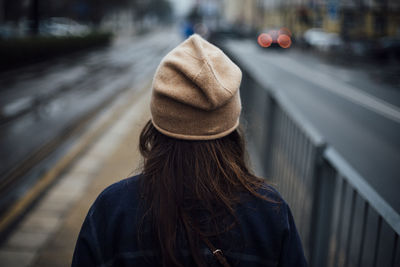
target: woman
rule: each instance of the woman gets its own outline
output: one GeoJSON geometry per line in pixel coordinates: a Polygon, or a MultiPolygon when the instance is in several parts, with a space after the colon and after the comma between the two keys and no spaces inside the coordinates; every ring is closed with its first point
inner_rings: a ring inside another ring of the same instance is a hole
{"type": "Polygon", "coordinates": [[[144,159],[143,171],[140,175],[120,181],[103,191],[92,206],[82,227],[76,246],[72,266],[306,266],[301,243],[289,208],[277,192],[250,172],[245,162],[244,140],[238,129],[241,106],[239,92],[242,72],[223,52],[197,35],[193,35],[169,53],[161,62],[154,77],[151,105],[152,118],[142,130],[139,147],[144,159]]]}

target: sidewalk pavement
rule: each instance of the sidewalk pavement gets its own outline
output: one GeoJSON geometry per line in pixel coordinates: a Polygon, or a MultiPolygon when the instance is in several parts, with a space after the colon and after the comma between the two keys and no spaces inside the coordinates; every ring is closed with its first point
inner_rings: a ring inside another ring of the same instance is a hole
{"type": "MultiPolygon", "coordinates": [[[[100,192],[109,185],[115,182],[137,173],[140,167],[141,159],[138,149],[138,141],[140,132],[145,123],[150,117],[149,105],[150,97],[150,83],[148,79],[145,84],[127,91],[108,109],[104,112],[80,139],[75,146],[83,147],[84,153],[75,161],[73,165],[63,172],[57,181],[9,237],[0,249],[0,266],[31,267],[36,266],[47,267],[70,266],[77,236],[84,219],[91,205],[100,192]],[[94,138],[100,130],[100,138],[94,138]]],[[[70,150],[78,149],[75,147],[70,150]]]]}

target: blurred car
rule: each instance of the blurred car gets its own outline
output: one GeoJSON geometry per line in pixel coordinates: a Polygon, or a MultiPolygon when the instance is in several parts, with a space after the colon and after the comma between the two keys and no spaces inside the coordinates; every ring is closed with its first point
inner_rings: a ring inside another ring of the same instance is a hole
{"type": "Polygon", "coordinates": [[[259,34],[257,38],[257,41],[261,48],[281,48],[286,49],[291,47],[293,41],[292,39],[292,35],[289,29],[285,28],[275,29],[265,29],[261,32],[259,34]]]}
{"type": "Polygon", "coordinates": [[[379,52],[378,56],[379,56],[385,59],[393,59],[400,60],[400,38],[396,37],[392,37],[386,36],[388,37],[383,37],[378,40],[379,48],[379,52]]]}
{"type": "Polygon", "coordinates": [[[71,19],[63,17],[55,17],[45,20],[40,23],[39,31],[41,35],[59,36],[78,35],[83,35],[88,34],[90,30],[88,26],[79,23],[71,19]]]}
{"type": "Polygon", "coordinates": [[[27,34],[29,29],[27,26],[27,20],[22,20],[21,18],[21,21],[17,23],[11,22],[7,22],[0,24],[0,39],[11,39],[15,38],[22,37],[27,34]]]}
{"type": "Polygon", "coordinates": [[[386,36],[381,38],[375,39],[370,39],[352,40],[347,42],[345,48],[345,52],[349,53],[355,56],[372,59],[381,60],[400,60],[400,38],[386,36]]]}
{"type": "Polygon", "coordinates": [[[348,41],[346,45],[346,51],[344,52],[349,52],[356,56],[366,57],[367,56],[372,56],[370,57],[376,56],[379,46],[378,48],[378,44],[376,41],[366,40],[351,40],[353,41],[348,41]]]}
{"type": "Polygon", "coordinates": [[[327,32],[322,29],[318,28],[312,28],[308,30],[303,34],[303,41],[305,42],[306,46],[314,48],[318,50],[325,51],[329,51],[341,48],[344,44],[342,40],[339,35],[335,33],[331,33],[327,32]]]}
{"type": "Polygon", "coordinates": [[[228,39],[242,39],[253,38],[255,34],[255,31],[250,27],[243,25],[226,24],[222,24],[216,28],[210,31],[209,41],[214,42],[223,40],[228,39]]]}

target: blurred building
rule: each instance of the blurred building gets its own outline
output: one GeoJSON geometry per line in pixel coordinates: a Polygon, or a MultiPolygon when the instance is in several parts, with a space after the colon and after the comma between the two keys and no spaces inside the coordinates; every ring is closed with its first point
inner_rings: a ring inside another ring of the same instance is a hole
{"type": "Polygon", "coordinates": [[[54,24],[54,19],[75,22],[91,27],[93,29],[104,29],[119,32],[132,32],[134,27],[141,28],[145,24],[152,24],[170,22],[173,15],[171,3],[167,0],[116,0],[112,1],[100,0],[60,0],[56,1],[48,0],[0,0],[0,38],[5,38],[24,37],[28,35],[45,35],[49,33],[46,25],[50,24],[54,24]]]}
{"type": "Polygon", "coordinates": [[[329,32],[334,32],[338,33],[345,39],[353,40],[356,39],[368,39],[386,36],[400,36],[400,1],[396,0],[289,0],[250,0],[246,1],[236,0],[224,0],[224,14],[227,21],[237,24],[246,24],[260,30],[266,28],[282,27],[283,26],[288,27],[296,35],[300,35],[306,30],[310,28],[321,28],[329,32]]]}

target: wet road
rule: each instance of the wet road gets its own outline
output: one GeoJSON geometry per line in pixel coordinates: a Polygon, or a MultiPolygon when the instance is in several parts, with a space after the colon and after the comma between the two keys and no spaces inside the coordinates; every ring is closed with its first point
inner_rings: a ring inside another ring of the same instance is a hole
{"type": "Polygon", "coordinates": [[[400,184],[400,85],[384,84],[377,80],[368,71],[337,66],[296,50],[281,52],[275,50],[263,51],[250,41],[231,41],[225,45],[235,56],[237,60],[251,72],[267,87],[283,91],[310,121],[331,146],[335,148],[396,210],[400,213],[400,199],[397,194],[400,184]]]}
{"type": "Polygon", "coordinates": [[[0,181],[12,169],[34,152],[67,130],[83,116],[124,90],[131,88],[133,84],[141,84],[145,80],[149,81],[162,57],[181,40],[177,33],[172,30],[160,30],[142,36],[117,38],[111,45],[91,52],[77,54],[47,63],[0,75],[0,181]]]}

